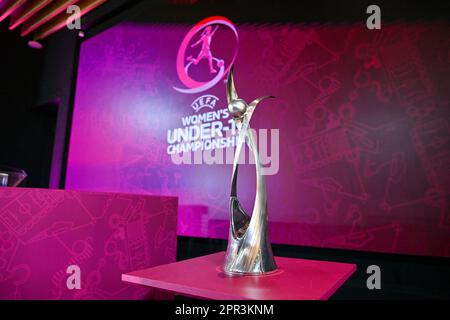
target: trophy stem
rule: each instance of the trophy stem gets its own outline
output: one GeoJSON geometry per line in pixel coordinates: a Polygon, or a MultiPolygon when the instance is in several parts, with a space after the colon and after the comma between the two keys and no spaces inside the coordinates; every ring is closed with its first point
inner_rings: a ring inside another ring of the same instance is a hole
{"type": "Polygon", "coordinates": [[[262,172],[262,166],[260,162],[256,144],[253,136],[249,130],[248,122],[242,126],[234,160],[231,191],[230,202],[230,212],[231,218],[229,240],[226,256],[224,270],[227,274],[258,275],[276,271],[277,267],[274,259],[269,239],[267,225],[267,198],[265,177],[262,172]],[[237,196],[238,160],[245,142],[246,142],[255,159],[255,164],[257,184],[255,202],[251,218],[242,207],[237,196]]]}

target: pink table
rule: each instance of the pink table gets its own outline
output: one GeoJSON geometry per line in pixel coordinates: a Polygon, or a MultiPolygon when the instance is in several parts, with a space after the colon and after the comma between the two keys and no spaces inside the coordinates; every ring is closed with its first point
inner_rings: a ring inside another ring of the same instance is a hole
{"type": "Polygon", "coordinates": [[[122,275],[122,280],[128,282],[166,290],[189,296],[218,300],[327,300],[356,270],[356,265],[352,264],[277,257],[276,258],[279,269],[276,273],[258,277],[253,276],[235,277],[230,277],[224,274],[221,269],[225,253],[221,252],[215,254],[128,273],[122,275]]]}

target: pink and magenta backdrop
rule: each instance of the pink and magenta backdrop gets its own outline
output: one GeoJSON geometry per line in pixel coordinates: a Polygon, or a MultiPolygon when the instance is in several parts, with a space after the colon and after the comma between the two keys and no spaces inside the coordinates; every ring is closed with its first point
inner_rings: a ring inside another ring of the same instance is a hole
{"type": "MultiPolygon", "coordinates": [[[[310,25],[238,25],[239,51],[235,65],[236,82],[240,94],[246,101],[265,94],[275,95],[278,99],[262,104],[255,114],[252,125],[256,128],[280,129],[280,166],[278,174],[268,177],[268,199],[271,240],[276,243],[434,256],[450,256],[450,120],[450,58],[449,23],[386,24],[381,31],[368,31],[363,24],[318,26],[310,25]]],[[[202,94],[213,94],[220,99],[217,109],[226,107],[225,86],[223,80],[208,91],[198,94],[183,94],[172,89],[180,86],[175,64],[179,46],[191,25],[140,24],[121,23],[84,42],[81,49],[66,180],[66,189],[165,194],[179,196],[178,235],[223,238],[228,236],[228,202],[231,165],[174,165],[166,151],[167,130],[181,126],[181,118],[195,113],[190,104],[202,94]]],[[[254,176],[251,166],[245,166],[240,173],[239,194],[249,212],[254,197],[254,176]]],[[[225,31],[219,30],[211,45],[211,50],[228,57],[231,49],[225,31]]],[[[207,70],[205,60],[197,67],[207,70]]]]}

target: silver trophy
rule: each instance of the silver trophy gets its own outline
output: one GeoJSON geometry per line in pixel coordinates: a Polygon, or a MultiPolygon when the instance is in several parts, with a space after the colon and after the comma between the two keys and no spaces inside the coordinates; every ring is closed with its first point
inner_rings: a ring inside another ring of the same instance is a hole
{"type": "Polygon", "coordinates": [[[251,133],[249,124],[252,116],[257,105],[265,99],[274,97],[266,96],[259,98],[248,104],[243,100],[238,98],[234,82],[232,66],[228,75],[227,84],[227,92],[228,108],[234,120],[239,133],[239,137],[234,159],[232,178],[231,183],[230,206],[230,212],[231,218],[229,239],[224,268],[224,272],[232,275],[236,274],[243,275],[259,275],[276,271],[277,267],[273,255],[267,229],[267,197],[265,176],[263,175],[262,168],[255,139],[251,133]],[[245,212],[240,203],[237,194],[238,161],[244,144],[247,144],[255,159],[256,177],[257,180],[255,201],[251,217],[245,212]]]}

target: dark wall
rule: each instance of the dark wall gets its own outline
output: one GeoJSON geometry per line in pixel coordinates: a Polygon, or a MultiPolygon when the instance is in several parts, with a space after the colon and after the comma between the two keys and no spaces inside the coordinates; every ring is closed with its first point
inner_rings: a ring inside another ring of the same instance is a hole
{"type": "Polygon", "coordinates": [[[0,25],[0,38],[1,42],[0,59],[0,122],[0,165],[6,165],[24,169],[29,175],[25,185],[35,187],[44,187],[48,185],[55,123],[56,123],[56,109],[48,105],[39,107],[38,98],[44,52],[31,49],[27,45],[26,41],[19,36],[16,32],[12,32],[7,29],[7,21],[0,25]]]}
{"type": "Polygon", "coordinates": [[[76,32],[72,32],[68,30],[62,30],[47,41],[45,45],[45,54],[39,98],[39,101],[42,105],[52,101],[58,101],[58,113],[55,130],[56,134],[54,139],[52,156],[50,160],[51,170],[49,174],[49,186],[53,188],[59,188],[59,184],[66,142],[66,137],[68,134],[68,128],[69,110],[72,103],[73,91],[73,83],[75,83],[77,59],[78,57],[78,46],[79,40],[76,32]]]}

